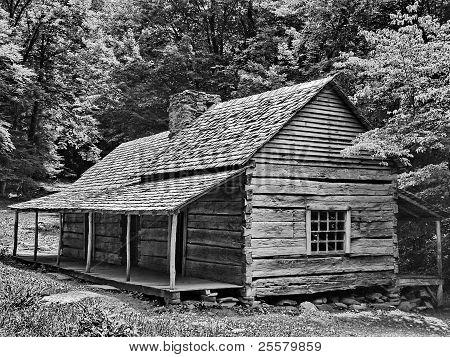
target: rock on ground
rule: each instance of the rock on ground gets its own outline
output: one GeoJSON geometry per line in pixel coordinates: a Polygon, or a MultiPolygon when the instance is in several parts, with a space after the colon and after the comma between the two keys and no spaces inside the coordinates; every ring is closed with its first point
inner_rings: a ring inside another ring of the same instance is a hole
{"type": "Polygon", "coordinates": [[[308,301],[305,301],[301,303],[300,306],[304,311],[310,312],[314,311],[318,311],[318,308],[312,303],[308,301]]]}
{"type": "Polygon", "coordinates": [[[48,304],[66,304],[78,302],[84,299],[91,298],[100,298],[116,300],[115,298],[104,295],[89,291],[79,290],[73,290],[75,291],[70,291],[66,293],[60,293],[46,296],[41,299],[42,302],[48,304]]]}

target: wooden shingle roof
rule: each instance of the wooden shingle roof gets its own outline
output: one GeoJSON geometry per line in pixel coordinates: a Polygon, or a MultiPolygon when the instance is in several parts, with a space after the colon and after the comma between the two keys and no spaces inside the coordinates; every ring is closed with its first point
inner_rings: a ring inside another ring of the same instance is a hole
{"type": "Polygon", "coordinates": [[[153,214],[169,214],[177,211],[188,202],[218,186],[236,175],[240,174],[245,169],[238,169],[212,173],[201,174],[184,177],[179,177],[119,187],[113,187],[101,190],[86,190],[82,191],[70,189],[51,195],[15,205],[10,207],[16,209],[27,210],[56,211],[77,212],[90,211],[116,213],[129,213],[138,214],[142,213],[153,214]]]}
{"type": "Polygon", "coordinates": [[[85,172],[76,182],[71,185],[70,190],[83,191],[99,190],[123,186],[140,182],[140,176],[148,170],[148,164],[157,153],[166,149],[169,143],[168,138],[170,132],[166,131],[161,133],[127,142],[120,145],[109,154],[85,172]]]}
{"type": "Polygon", "coordinates": [[[89,210],[126,212],[168,212],[179,206],[182,201],[186,202],[196,195],[202,185],[219,184],[223,180],[235,174],[235,170],[230,168],[243,167],[257,150],[268,141],[327,84],[332,82],[333,76],[323,79],[282,88],[256,95],[220,103],[192,121],[190,125],[171,136],[166,132],[124,143],[87,171],[68,189],[56,194],[11,206],[12,209],[29,210],[33,209],[48,210],[89,210]],[[169,175],[185,171],[190,173],[191,177],[162,179],[160,175],[169,175]],[[222,172],[204,174],[205,169],[210,171],[217,169],[222,172]],[[143,178],[150,179],[149,183],[142,183],[143,178]],[[192,177],[193,172],[199,173],[192,177]]]}

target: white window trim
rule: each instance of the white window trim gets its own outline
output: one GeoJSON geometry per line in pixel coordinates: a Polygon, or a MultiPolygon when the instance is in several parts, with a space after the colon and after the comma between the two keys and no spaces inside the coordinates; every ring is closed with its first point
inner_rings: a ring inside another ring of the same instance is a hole
{"type": "Polygon", "coordinates": [[[311,211],[346,211],[345,218],[345,228],[344,249],[344,253],[335,253],[338,254],[351,254],[351,208],[348,206],[306,206],[306,247],[307,255],[310,256],[333,255],[333,253],[327,254],[313,254],[311,250],[311,211]]]}

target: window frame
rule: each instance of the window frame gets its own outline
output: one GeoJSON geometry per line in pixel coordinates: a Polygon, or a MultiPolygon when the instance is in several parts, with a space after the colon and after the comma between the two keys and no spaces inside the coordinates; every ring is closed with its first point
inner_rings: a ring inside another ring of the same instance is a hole
{"type": "Polygon", "coordinates": [[[351,207],[347,206],[307,206],[306,209],[306,241],[306,246],[307,256],[322,256],[345,255],[351,253],[351,207]],[[344,243],[344,247],[343,251],[327,252],[320,252],[316,251],[312,252],[311,245],[312,241],[311,238],[312,234],[311,225],[312,227],[311,212],[314,211],[345,211],[345,225],[344,223],[345,230],[344,243]]]}

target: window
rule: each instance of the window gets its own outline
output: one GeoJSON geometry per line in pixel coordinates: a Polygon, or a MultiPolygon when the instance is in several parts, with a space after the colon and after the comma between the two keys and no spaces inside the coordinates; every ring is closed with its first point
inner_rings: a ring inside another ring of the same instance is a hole
{"type": "Polygon", "coordinates": [[[316,208],[309,208],[306,212],[307,246],[307,255],[336,254],[350,253],[351,210],[347,208],[336,208],[330,209],[316,208]]]}

